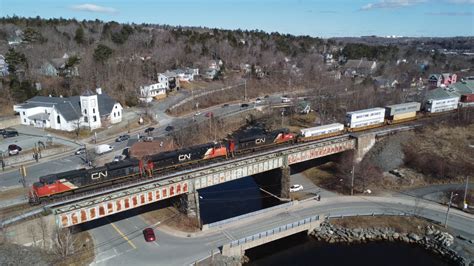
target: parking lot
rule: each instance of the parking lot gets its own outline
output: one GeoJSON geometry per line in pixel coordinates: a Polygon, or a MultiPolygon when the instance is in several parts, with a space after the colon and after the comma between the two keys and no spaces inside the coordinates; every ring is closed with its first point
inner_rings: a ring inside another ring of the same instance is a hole
{"type": "Polygon", "coordinates": [[[16,126],[14,129],[18,131],[19,135],[12,137],[4,138],[0,136],[0,152],[8,153],[8,145],[15,144],[21,147],[23,152],[31,151],[34,147],[40,145],[37,143],[42,142],[46,146],[50,140],[53,144],[74,147],[78,147],[78,145],[71,141],[50,136],[48,137],[49,133],[40,129],[23,126],[16,126]]]}

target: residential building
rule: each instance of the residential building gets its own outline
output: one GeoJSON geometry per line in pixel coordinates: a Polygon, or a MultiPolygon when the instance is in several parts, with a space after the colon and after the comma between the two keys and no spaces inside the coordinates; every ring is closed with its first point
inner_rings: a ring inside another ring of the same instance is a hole
{"type": "Polygon", "coordinates": [[[166,71],[166,72],[158,74],[158,82],[164,84],[168,91],[173,91],[174,89],[179,90],[180,86],[179,79],[177,78],[178,76],[175,72],[171,71],[166,71]]]}
{"type": "Polygon", "coordinates": [[[117,102],[98,88],[95,95],[88,89],[81,96],[63,97],[56,97],[36,96],[28,100],[24,103],[14,106],[14,111],[18,112],[21,120],[21,124],[44,128],[49,128],[66,131],[73,131],[79,128],[88,128],[92,130],[112,124],[121,122],[123,109],[120,103],[117,102]]]}
{"type": "Polygon", "coordinates": [[[431,74],[428,79],[428,83],[431,88],[436,88],[442,86],[449,86],[447,85],[453,84],[457,82],[457,75],[455,74],[448,73],[445,73],[441,74],[431,74]]]}
{"type": "Polygon", "coordinates": [[[363,76],[368,76],[372,74],[376,70],[377,64],[375,61],[369,61],[364,59],[361,59],[357,60],[347,60],[347,61],[344,66],[344,75],[350,77],[363,76]]]}
{"type": "Polygon", "coordinates": [[[167,89],[167,88],[164,83],[156,83],[154,84],[142,86],[140,88],[140,95],[139,100],[142,101],[146,102],[150,102],[154,99],[161,99],[166,97],[167,89]]]}
{"type": "Polygon", "coordinates": [[[335,62],[334,57],[333,59],[333,54],[331,53],[325,53],[324,56],[324,60],[325,64],[330,65],[334,64],[335,62]]]}
{"type": "Polygon", "coordinates": [[[2,55],[0,55],[0,77],[3,77],[8,75],[9,74],[8,69],[8,65],[5,60],[5,57],[2,55]]]}
{"type": "Polygon", "coordinates": [[[61,58],[55,58],[45,62],[43,64],[39,70],[39,73],[46,76],[79,76],[78,70],[77,66],[67,66],[68,60],[69,60],[69,56],[66,52],[61,58]]]}
{"type": "Polygon", "coordinates": [[[203,74],[204,79],[209,80],[214,80],[218,78],[218,70],[214,69],[209,69],[205,70],[204,76],[203,74]]]}
{"type": "Polygon", "coordinates": [[[377,77],[375,77],[373,78],[374,82],[374,85],[378,88],[382,89],[389,88],[394,88],[400,83],[395,79],[393,79],[385,78],[381,76],[377,77]]]}
{"type": "Polygon", "coordinates": [[[173,71],[176,75],[178,80],[181,82],[189,82],[194,81],[195,77],[199,75],[199,69],[197,68],[187,68],[183,69],[177,69],[173,71]]]}
{"type": "Polygon", "coordinates": [[[223,61],[221,60],[210,60],[208,63],[208,69],[213,69],[219,71],[220,71],[220,70],[223,65],[223,61]]]}

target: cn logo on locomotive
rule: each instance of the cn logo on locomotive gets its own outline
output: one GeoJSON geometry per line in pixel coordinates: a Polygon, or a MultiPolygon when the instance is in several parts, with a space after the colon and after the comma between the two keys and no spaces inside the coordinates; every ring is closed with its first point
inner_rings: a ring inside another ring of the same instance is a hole
{"type": "Polygon", "coordinates": [[[181,161],[191,160],[191,153],[187,154],[182,154],[178,156],[178,160],[181,161]]]}
{"type": "Polygon", "coordinates": [[[92,173],[91,175],[91,179],[96,180],[101,178],[102,177],[107,177],[108,174],[107,171],[103,171],[103,172],[92,173]]]}
{"type": "Polygon", "coordinates": [[[260,138],[262,139],[256,139],[255,142],[256,144],[260,144],[265,143],[266,139],[264,138],[260,138]]]}

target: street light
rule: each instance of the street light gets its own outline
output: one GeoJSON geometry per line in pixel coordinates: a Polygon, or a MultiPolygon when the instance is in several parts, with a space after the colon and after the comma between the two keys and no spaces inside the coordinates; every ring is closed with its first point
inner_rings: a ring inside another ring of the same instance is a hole
{"type": "Polygon", "coordinates": [[[463,205],[463,210],[467,209],[468,207],[467,199],[468,187],[469,179],[469,175],[466,174],[466,181],[464,194],[463,205]]]}
{"type": "Polygon", "coordinates": [[[445,220],[445,228],[447,228],[447,227],[449,212],[452,202],[452,199],[457,196],[458,196],[458,194],[454,194],[454,192],[451,192],[449,201],[447,210],[445,220]]]}

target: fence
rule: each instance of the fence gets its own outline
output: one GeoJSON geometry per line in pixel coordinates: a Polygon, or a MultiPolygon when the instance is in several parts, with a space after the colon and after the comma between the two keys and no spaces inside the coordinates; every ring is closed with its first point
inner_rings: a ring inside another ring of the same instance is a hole
{"type": "Polygon", "coordinates": [[[240,246],[241,245],[270,236],[304,225],[308,224],[312,222],[320,220],[319,219],[319,215],[315,215],[317,216],[312,216],[305,219],[301,220],[281,226],[262,232],[233,241],[230,243],[230,247],[240,246]]]}
{"type": "Polygon", "coordinates": [[[172,111],[182,105],[186,104],[186,103],[195,99],[201,97],[217,92],[225,91],[233,88],[236,87],[244,85],[244,83],[240,83],[242,84],[238,84],[225,87],[217,89],[210,90],[195,94],[193,97],[191,97],[184,99],[170,107],[169,110],[172,111]]]}
{"type": "Polygon", "coordinates": [[[203,230],[214,227],[220,226],[226,224],[243,219],[253,216],[258,215],[282,208],[290,207],[294,205],[294,201],[279,205],[253,212],[237,216],[227,219],[212,223],[204,225],[203,230]]]}

